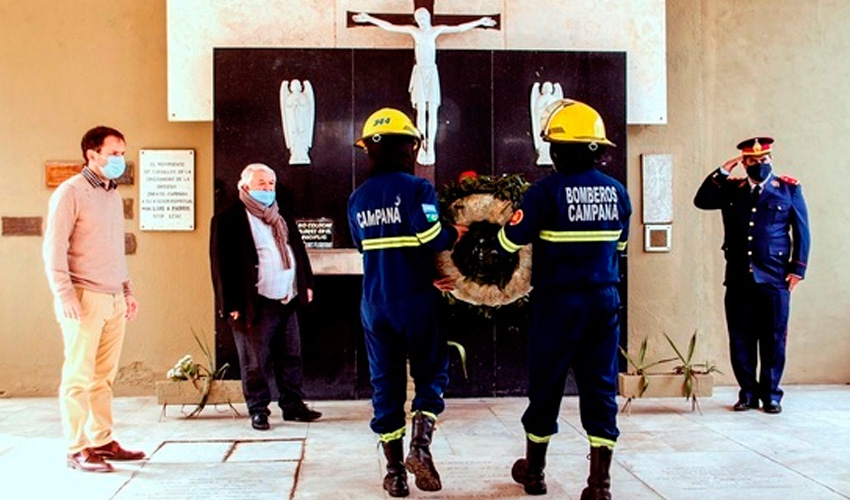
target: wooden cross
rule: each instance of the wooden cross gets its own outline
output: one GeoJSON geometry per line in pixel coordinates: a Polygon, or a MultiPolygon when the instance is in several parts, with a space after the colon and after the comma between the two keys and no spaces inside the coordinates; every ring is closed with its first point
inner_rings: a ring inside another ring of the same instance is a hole
{"type": "MultiPolygon", "coordinates": [[[[414,0],[414,11],[419,8],[423,7],[427,9],[431,15],[432,24],[437,25],[454,25],[461,24],[479,19],[483,15],[467,15],[435,14],[434,9],[434,0],[414,0]]],[[[375,17],[394,24],[408,24],[415,25],[413,14],[369,13],[375,17]]],[[[347,27],[362,27],[367,25],[354,22],[352,17],[359,12],[347,11],[347,27]]],[[[497,24],[490,29],[500,29],[500,14],[496,14],[487,16],[495,20],[497,24]]]]}

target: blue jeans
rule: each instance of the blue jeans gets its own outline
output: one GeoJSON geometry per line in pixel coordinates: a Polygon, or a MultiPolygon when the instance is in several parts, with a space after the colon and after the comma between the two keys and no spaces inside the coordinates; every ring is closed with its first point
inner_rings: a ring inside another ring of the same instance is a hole
{"type": "Polygon", "coordinates": [[[580,418],[587,435],[615,441],[619,434],[616,422],[617,355],[618,351],[620,298],[616,286],[577,292],[559,292],[534,290],[531,297],[532,317],[528,345],[529,375],[529,404],[522,418],[526,432],[543,438],[558,432],[557,421],[569,368],[573,368],[579,395],[580,418]]]}
{"type": "Polygon", "coordinates": [[[415,387],[415,396],[410,409],[439,414],[444,408],[443,394],[448,382],[448,354],[446,341],[440,333],[437,324],[435,294],[425,294],[420,298],[407,303],[379,304],[361,303],[361,312],[373,391],[372,400],[374,416],[370,423],[371,430],[378,434],[392,433],[406,426],[404,408],[407,386],[406,361],[409,357],[411,374],[415,387]]]}
{"type": "Polygon", "coordinates": [[[242,316],[237,320],[229,319],[239,358],[243,392],[250,414],[270,414],[268,407],[274,394],[278,396],[278,403],[281,409],[291,409],[301,405],[304,397],[302,390],[303,375],[302,371],[301,342],[295,300],[283,305],[280,301],[260,297],[255,306],[255,317],[250,325],[246,325],[242,316]]]}

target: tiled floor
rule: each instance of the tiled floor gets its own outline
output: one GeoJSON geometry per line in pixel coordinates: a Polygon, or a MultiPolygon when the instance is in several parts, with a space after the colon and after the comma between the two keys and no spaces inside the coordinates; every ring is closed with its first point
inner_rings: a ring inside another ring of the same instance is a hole
{"type": "MultiPolygon", "coordinates": [[[[383,459],[367,424],[371,414],[369,401],[317,402],[314,406],[326,415],[313,424],[283,423],[278,412],[272,416],[272,431],[253,432],[246,418],[233,418],[231,410],[206,409],[198,419],[181,419],[179,407],[169,407],[165,418],[153,398],[122,398],[115,401],[118,439],[127,446],[146,450],[149,461],[119,464],[113,474],[87,474],[66,469],[56,399],[0,399],[0,499],[34,498],[98,499],[376,499],[385,498],[381,485],[383,459]]],[[[788,386],[781,415],[767,415],[762,412],[732,413],[728,406],[735,400],[734,388],[718,387],[713,398],[701,400],[702,414],[691,412],[688,403],[679,399],[638,400],[632,404],[631,415],[622,414],[618,420],[622,432],[612,466],[612,493],[616,500],[850,499],[850,386],[788,386]]],[[[510,466],[525,448],[519,419],[526,403],[520,398],[449,400],[432,447],[445,489],[434,493],[419,492],[411,483],[411,498],[528,498],[510,478],[510,466]]],[[[567,397],[562,407],[561,432],[551,442],[546,473],[550,498],[578,499],[587,473],[587,444],[579,423],[576,397],[567,397]]]]}

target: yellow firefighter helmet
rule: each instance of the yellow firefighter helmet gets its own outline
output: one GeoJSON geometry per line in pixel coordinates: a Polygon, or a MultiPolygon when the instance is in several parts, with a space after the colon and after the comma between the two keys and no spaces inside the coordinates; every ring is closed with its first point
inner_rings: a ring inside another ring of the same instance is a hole
{"type": "Polygon", "coordinates": [[[552,143],[576,143],[599,144],[610,146],[616,145],[606,138],[605,126],[601,116],[595,109],[584,103],[570,99],[560,99],[550,105],[547,109],[548,117],[542,131],[543,140],[552,143]]]}
{"type": "Polygon", "coordinates": [[[374,142],[379,142],[382,135],[404,135],[412,137],[416,140],[417,147],[421,142],[422,138],[421,134],[406,114],[396,109],[387,107],[379,110],[371,114],[367,119],[364,124],[361,138],[355,142],[355,146],[365,148],[366,140],[371,140],[374,142]]]}

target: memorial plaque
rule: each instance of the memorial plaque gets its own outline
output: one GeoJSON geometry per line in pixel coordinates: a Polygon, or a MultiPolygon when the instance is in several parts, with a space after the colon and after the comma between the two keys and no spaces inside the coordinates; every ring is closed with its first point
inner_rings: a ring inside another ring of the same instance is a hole
{"type": "Polygon", "coordinates": [[[321,248],[333,248],[334,221],[329,218],[319,218],[317,219],[297,219],[296,223],[306,248],[310,249],[321,248]]]}
{"type": "Polygon", "coordinates": [[[81,161],[48,161],[45,165],[45,183],[47,187],[55,188],[56,187],[69,178],[77,174],[82,170],[83,164],[81,161]]]}
{"type": "Polygon", "coordinates": [[[187,231],[194,230],[194,150],[140,150],[141,169],[140,192],[140,228],[145,231],[154,230],[187,231]]]}
{"type": "Polygon", "coordinates": [[[672,154],[641,154],[642,172],[642,187],[643,211],[642,215],[644,224],[668,224],[673,222],[673,165],[672,154]]]}
{"type": "Polygon", "coordinates": [[[136,253],[137,247],[137,243],[135,235],[132,233],[125,233],[125,255],[132,255],[136,253]]]}
{"type": "Polygon", "coordinates": [[[42,217],[2,217],[2,236],[42,236],[43,221],[42,217]]]}
{"type": "Polygon", "coordinates": [[[126,220],[132,220],[134,217],[134,203],[132,198],[122,198],[123,205],[124,217],[126,220]]]}

